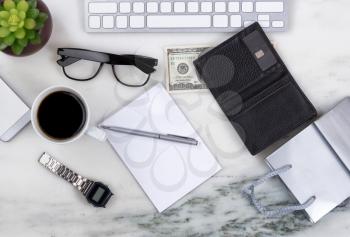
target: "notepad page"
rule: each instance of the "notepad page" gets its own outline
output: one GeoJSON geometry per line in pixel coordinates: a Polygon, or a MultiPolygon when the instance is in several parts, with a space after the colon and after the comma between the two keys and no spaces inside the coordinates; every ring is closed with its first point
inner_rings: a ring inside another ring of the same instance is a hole
{"type": "Polygon", "coordinates": [[[299,202],[300,203],[306,202],[310,197],[315,196],[317,200],[305,210],[312,222],[316,222],[321,218],[332,210],[350,196],[350,177],[346,169],[337,156],[333,149],[323,137],[316,126],[312,124],[280,148],[265,160],[272,169],[277,169],[286,165],[291,164],[292,168],[284,173],[280,174],[280,178],[299,202]]]}
{"type": "Polygon", "coordinates": [[[0,78],[0,114],[1,112],[0,121],[0,136],[2,135],[14,125],[20,119],[29,111],[29,109],[18,96],[14,93],[10,87],[8,87],[6,83],[0,78]]]}
{"type": "Polygon", "coordinates": [[[199,141],[198,146],[189,145],[113,132],[106,130],[108,140],[159,212],[164,211],[178,200],[211,177],[222,168],[204,143],[204,142],[193,128],[184,115],[161,84],[158,84],[138,98],[104,121],[101,125],[110,126],[116,126],[166,134],[172,134],[195,138],[199,141]]]}

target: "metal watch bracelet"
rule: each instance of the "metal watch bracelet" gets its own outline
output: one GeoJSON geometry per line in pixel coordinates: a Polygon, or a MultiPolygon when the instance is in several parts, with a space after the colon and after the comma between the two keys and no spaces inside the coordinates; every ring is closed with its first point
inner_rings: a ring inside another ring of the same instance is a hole
{"type": "Polygon", "coordinates": [[[41,157],[39,159],[39,163],[40,163],[49,170],[53,173],[61,177],[70,183],[85,195],[86,195],[89,189],[92,185],[94,181],[89,180],[74,172],[61,163],[56,160],[50,155],[47,153],[43,153],[41,157]]]}

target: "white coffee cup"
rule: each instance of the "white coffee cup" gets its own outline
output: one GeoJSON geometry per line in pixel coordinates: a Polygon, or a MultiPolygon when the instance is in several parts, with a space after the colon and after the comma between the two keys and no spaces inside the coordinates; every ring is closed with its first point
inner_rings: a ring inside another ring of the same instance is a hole
{"type": "Polygon", "coordinates": [[[80,138],[88,131],[90,119],[90,112],[89,107],[86,101],[82,95],[75,90],[69,87],[65,86],[53,86],[46,89],[39,94],[35,100],[32,107],[31,116],[32,125],[36,133],[41,137],[51,142],[59,144],[64,144],[72,142],[77,140],[80,138]],[[74,95],[79,99],[82,104],[84,108],[85,114],[85,119],[84,123],[80,129],[80,130],[76,132],[73,136],[66,139],[56,139],[48,135],[41,127],[39,123],[38,114],[39,109],[44,99],[56,92],[66,92],[70,93],[74,95]]]}

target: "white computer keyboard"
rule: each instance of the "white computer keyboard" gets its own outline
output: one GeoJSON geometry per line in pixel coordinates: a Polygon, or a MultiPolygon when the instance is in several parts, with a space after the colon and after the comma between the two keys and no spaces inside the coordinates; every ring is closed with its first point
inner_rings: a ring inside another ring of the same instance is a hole
{"type": "Polygon", "coordinates": [[[256,21],[267,31],[285,31],[287,23],[287,0],[243,0],[239,1],[235,0],[167,0],[159,1],[150,0],[146,1],[134,0],[85,0],[85,26],[87,32],[225,32],[238,31],[256,21]]]}

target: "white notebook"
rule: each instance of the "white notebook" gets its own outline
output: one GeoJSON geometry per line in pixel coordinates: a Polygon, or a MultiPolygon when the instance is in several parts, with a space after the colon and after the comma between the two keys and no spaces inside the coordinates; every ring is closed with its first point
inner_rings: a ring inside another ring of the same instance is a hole
{"type": "Polygon", "coordinates": [[[292,165],[292,168],[279,176],[294,196],[301,204],[305,202],[311,197],[315,195],[316,199],[312,205],[305,210],[312,222],[316,222],[349,197],[350,197],[350,110],[350,98],[346,98],[332,110],[300,133],[267,158],[266,161],[270,167],[274,170],[286,165],[292,165]]]}
{"type": "Polygon", "coordinates": [[[8,141],[14,137],[30,120],[30,109],[23,102],[4,81],[0,77],[0,114],[1,112],[0,121],[0,140],[4,141],[8,141]]]}
{"type": "Polygon", "coordinates": [[[200,143],[196,146],[183,144],[118,133],[106,130],[108,140],[159,212],[164,211],[178,200],[211,177],[221,169],[221,167],[215,158],[181,111],[161,84],[158,84],[116,113],[105,120],[101,125],[110,126],[116,126],[154,132],[180,135],[197,139],[200,143]]]}

